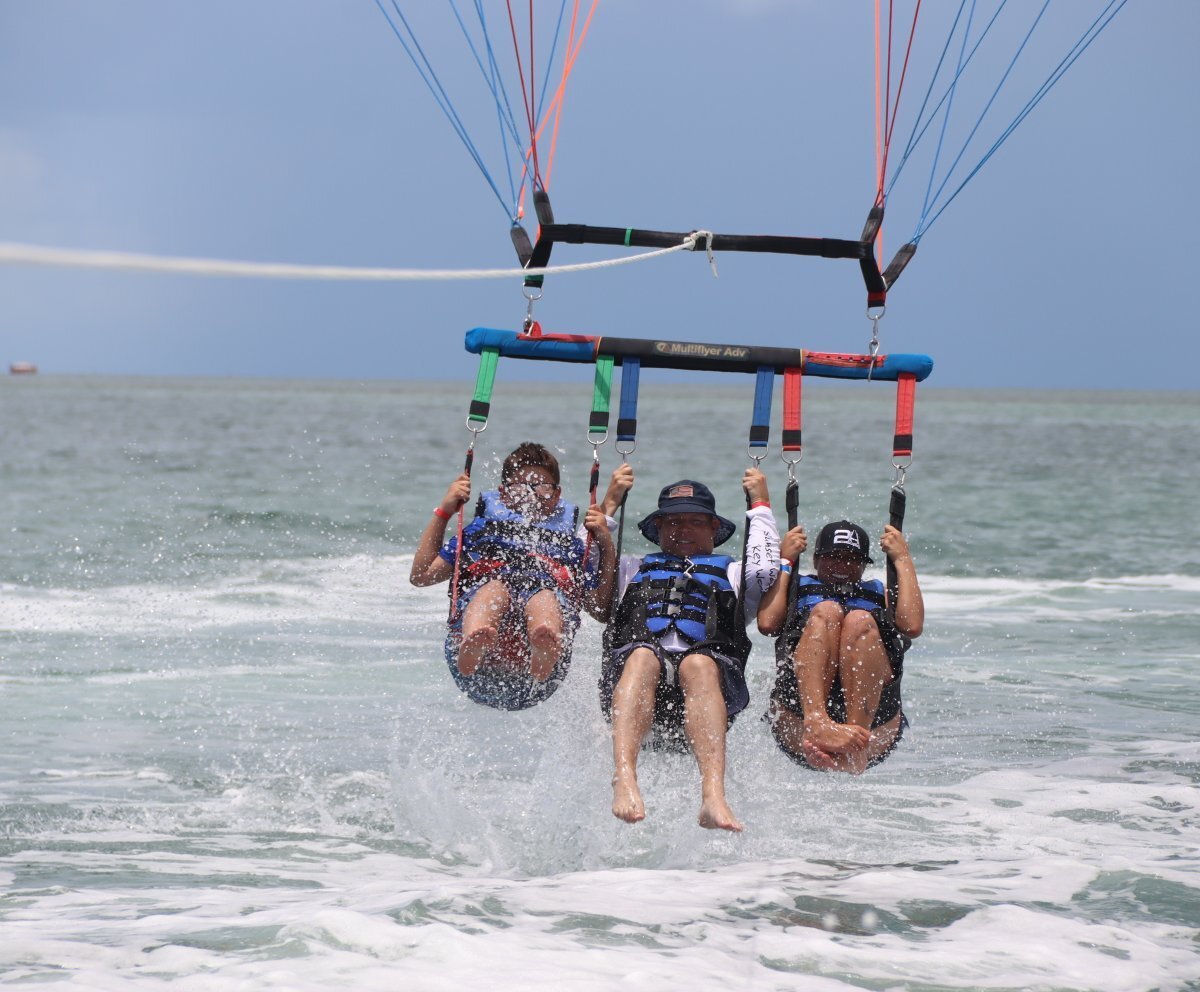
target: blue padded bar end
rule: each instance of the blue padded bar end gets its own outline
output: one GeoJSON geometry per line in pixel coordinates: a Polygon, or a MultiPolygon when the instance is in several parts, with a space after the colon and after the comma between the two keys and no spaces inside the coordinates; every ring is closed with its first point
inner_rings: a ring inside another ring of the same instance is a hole
{"type": "Polygon", "coordinates": [[[592,363],[595,359],[595,342],[574,342],[526,338],[520,339],[517,332],[485,328],[476,328],[466,333],[465,340],[466,351],[477,354],[487,347],[497,348],[500,356],[554,361],[592,363]]]}

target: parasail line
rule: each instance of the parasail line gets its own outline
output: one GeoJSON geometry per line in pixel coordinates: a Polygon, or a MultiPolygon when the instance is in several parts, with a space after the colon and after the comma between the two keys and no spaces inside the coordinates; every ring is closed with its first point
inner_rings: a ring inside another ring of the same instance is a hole
{"type": "Polygon", "coordinates": [[[383,4],[382,0],[376,0],[377,6],[407,54],[438,105],[481,172],[509,219],[514,220],[507,202],[487,168],[431,64],[415,36],[396,0],[391,0],[393,8],[411,39],[412,47],[383,4]]]}
{"type": "Polygon", "coordinates": [[[1046,79],[1023,109],[988,150],[979,162],[914,237],[914,244],[926,232],[968,183],[981,169],[1002,144],[1062,77],[1126,4],[1127,0],[1109,0],[1108,4],[1087,29],[1065,57],[1046,79]]]}
{"type": "Polygon", "coordinates": [[[452,270],[333,266],[253,262],[107,251],[58,248],[0,241],[0,264],[25,264],[55,267],[136,271],[183,275],[328,281],[467,281],[493,279],[523,279],[529,275],[564,274],[612,267],[645,261],[683,251],[694,251],[709,233],[702,230],[686,235],[679,244],[630,256],[562,266],[537,268],[452,270]]]}

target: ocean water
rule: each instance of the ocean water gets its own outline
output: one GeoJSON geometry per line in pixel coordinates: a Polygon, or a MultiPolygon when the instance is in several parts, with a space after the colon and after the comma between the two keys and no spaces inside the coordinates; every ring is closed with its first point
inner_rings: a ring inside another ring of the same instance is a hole
{"type": "MultiPolygon", "coordinates": [[[[526,713],[494,713],[456,692],[441,655],[446,594],[406,583],[413,545],[435,502],[462,465],[470,383],[335,383],[41,377],[0,381],[4,552],[0,562],[0,983],[32,988],[220,990],[439,989],[1200,990],[1200,564],[1194,498],[1200,483],[1200,394],[919,392],[907,527],[927,599],[928,627],[907,658],[903,697],[912,725],[897,753],[857,779],[802,772],[776,751],[763,722],[772,646],[757,634],[749,669],[752,703],[730,731],[728,794],[747,830],[736,836],[699,829],[697,771],[687,755],[645,754],[640,767],[648,820],[630,827],[609,814],[610,740],[595,697],[601,632],[585,620],[568,681],[550,701],[526,713]]],[[[739,507],[753,379],[660,383],[644,375],[632,516],[648,511],[661,485],[687,475],[710,482],[727,513],[739,507]]],[[[798,472],[806,525],[846,514],[879,531],[890,485],[892,386],[860,383],[805,388],[805,455],[798,472]]],[[[500,455],[530,437],[560,450],[567,491],[581,499],[592,454],[585,437],[591,385],[568,371],[555,386],[509,381],[502,365],[489,428],[480,436],[476,478],[494,480],[500,455]]],[[[773,454],[766,464],[780,507],[785,469],[773,454]]],[[[606,474],[617,458],[610,442],[599,450],[606,474]]]]}

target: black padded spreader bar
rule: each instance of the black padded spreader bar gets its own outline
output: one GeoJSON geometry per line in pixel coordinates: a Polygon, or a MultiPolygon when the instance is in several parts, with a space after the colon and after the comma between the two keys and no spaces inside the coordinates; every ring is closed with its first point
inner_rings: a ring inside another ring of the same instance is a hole
{"type": "MultiPolygon", "coordinates": [[[[882,208],[873,207],[866,223],[862,240],[766,235],[717,234],[697,240],[693,250],[751,252],[851,259],[859,261],[868,296],[868,306],[882,306],[886,298],[887,285],[879,269],[874,250],[874,238],[882,218],[882,208]]],[[[676,232],[587,225],[554,223],[547,198],[541,193],[544,203],[537,203],[541,227],[525,268],[545,268],[548,264],[555,243],[591,244],[658,249],[678,246],[694,232],[676,232]]],[[[544,275],[528,275],[525,280],[526,287],[541,288],[544,275]]]]}

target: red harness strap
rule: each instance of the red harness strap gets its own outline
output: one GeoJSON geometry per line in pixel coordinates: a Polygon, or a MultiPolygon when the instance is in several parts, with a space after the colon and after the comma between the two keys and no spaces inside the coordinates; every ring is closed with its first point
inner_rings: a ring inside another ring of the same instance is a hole
{"type": "Polygon", "coordinates": [[[897,396],[893,452],[894,457],[911,457],[913,444],[913,427],[916,379],[912,373],[900,373],[897,383],[897,396]]]}

